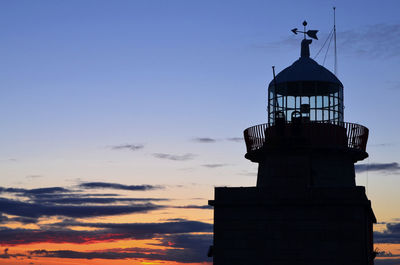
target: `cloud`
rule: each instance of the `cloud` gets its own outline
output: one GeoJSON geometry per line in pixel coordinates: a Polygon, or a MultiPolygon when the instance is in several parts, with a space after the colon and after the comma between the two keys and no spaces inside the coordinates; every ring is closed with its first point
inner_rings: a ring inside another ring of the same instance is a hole
{"type": "Polygon", "coordinates": [[[27,178],[36,179],[37,178],[41,178],[44,176],[38,175],[29,175],[25,177],[27,178]]]}
{"type": "Polygon", "coordinates": [[[196,137],[198,138],[194,138],[193,141],[201,143],[214,143],[218,140],[217,139],[206,137],[196,137]]]}
{"type": "Polygon", "coordinates": [[[0,254],[0,258],[5,258],[6,259],[10,258],[10,255],[8,253],[8,248],[5,248],[3,254],[0,254]]]}
{"type": "Polygon", "coordinates": [[[196,155],[189,153],[181,155],[177,155],[162,153],[154,153],[153,156],[157,158],[170,160],[175,161],[183,161],[192,160],[196,155]]]}
{"type": "MultiPolygon", "coordinates": [[[[92,194],[88,193],[83,193],[82,189],[111,189],[118,190],[141,191],[145,191],[158,189],[162,189],[165,187],[158,185],[126,185],[117,183],[101,182],[87,182],[79,184],[77,187],[81,190],[68,189],[61,187],[52,187],[32,189],[14,188],[10,188],[0,187],[0,193],[12,193],[20,197],[27,197],[33,201],[44,202],[44,201],[51,202],[63,203],[67,203],[68,199],[71,203],[75,198],[78,203],[78,199],[84,201],[86,198],[88,202],[96,203],[95,200],[99,203],[106,203],[105,198],[91,199],[87,197],[118,197],[120,194],[110,193],[96,193],[92,194]]],[[[115,199],[116,198],[108,200],[121,201],[157,200],[157,198],[145,198],[115,199]]]]}
{"type": "Polygon", "coordinates": [[[399,257],[400,255],[398,254],[393,254],[389,251],[380,251],[378,250],[377,256],[382,257],[399,257]]]}
{"type": "Polygon", "coordinates": [[[27,197],[37,197],[44,196],[42,197],[51,196],[55,196],[53,195],[61,196],[67,193],[70,193],[74,191],[61,187],[52,187],[40,188],[32,189],[14,188],[10,188],[0,187],[0,193],[13,193],[18,196],[27,197]]]}
{"type": "Polygon", "coordinates": [[[388,85],[389,89],[396,90],[400,89],[400,81],[386,81],[387,85],[388,85]]]}
{"type": "Polygon", "coordinates": [[[374,262],[375,265],[399,265],[400,263],[400,259],[375,259],[374,262]]]}
{"type": "Polygon", "coordinates": [[[56,194],[58,193],[50,194],[36,194],[34,195],[22,193],[16,193],[15,195],[22,198],[24,197],[28,197],[31,202],[40,202],[42,203],[47,201],[49,203],[54,200],[73,199],[97,198],[110,197],[110,198],[115,197],[119,197],[120,195],[119,194],[111,193],[80,193],[77,191],[73,192],[65,193],[56,194]]]}
{"type": "MultiPolygon", "coordinates": [[[[337,32],[337,45],[343,55],[369,59],[386,59],[400,57],[399,49],[400,51],[400,24],[382,24],[369,25],[357,28],[337,32]]],[[[255,48],[264,49],[271,51],[285,47],[293,49],[294,48],[300,48],[300,40],[294,36],[288,36],[290,37],[278,41],[265,44],[258,44],[254,45],[255,48]]],[[[317,52],[323,44],[323,42],[314,44],[314,41],[311,48],[317,52]]],[[[328,36],[328,34],[321,34],[318,39],[325,40],[328,36]]],[[[322,53],[326,51],[326,46],[322,52],[322,53]]]]}
{"type": "Polygon", "coordinates": [[[212,224],[210,224],[198,221],[193,221],[182,219],[176,222],[154,223],[93,223],[71,222],[67,222],[57,223],[57,226],[61,224],[65,226],[77,226],[95,228],[109,229],[111,232],[133,233],[141,238],[150,238],[158,234],[171,234],[180,233],[203,232],[212,232],[212,224]]]}
{"type": "Polygon", "coordinates": [[[4,220],[5,221],[1,223],[5,224],[6,223],[17,222],[25,224],[30,224],[37,223],[38,219],[37,218],[25,217],[8,217],[8,218],[4,220]]]}
{"type": "MultiPolygon", "coordinates": [[[[214,138],[206,137],[196,137],[198,138],[193,138],[193,141],[200,143],[214,143],[221,140],[219,140],[214,138]]],[[[225,140],[235,142],[240,142],[244,141],[244,138],[242,137],[228,137],[230,138],[225,138],[225,140]]]]}
{"type": "Polygon", "coordinates": [[[97,182],[79,183],[76,190],[59,187],[53,187],[30,189],[0,187],[0,193],[5,194],[0,199],[0,221],[3,223],[17,222],[25,224],[34,223],[41,217],[59,216],[80,218],[91,217],[119,215],[124,214],[143,213],[168,207],[168,206],[154,204],[151,202],[168,201],[168,199],[162,198],[138,198],[122,197],[118,194],[110,193],[84,193],[88,189],[103,189],[107,188],[117,190],[144,191],[164,188],[162,186],[146,185],[126,185],[115,183],[97,182]],[[5,196],[9,193],[13,195],[12,199],[5,196]],[[16,217],[10,217],[6,215],[12,215],[16,217]]]}
{"type": "Polygon", "coordinates": [[[127,214],[138,213],[142,213],[163,208],[163,206],[156,205],[149,203],[142,204],[120,205],[94,206],[83,205],[78,206],[72,205],[64,205],[44,204],[24,202],[20,201],[3,198],[0,198],[0,213],[24,217],[37,218],[44,216],[61,216],[82,218],[87,217],[105,216],[127,214]]]}
{"type": "Polygon", "coordinates": [[[374,232],[374,243],[379,243],[400,244],[400,223],[389,223],[387,224],[386,225],[386,230],[382,232],[374,232]]]}
{"type": "Polygon", "coordinates": [[[140,144],[137,145],[133,144],[121,144],[123,145],[119,145],[111,146],[111,149],[116,150],[122,150],[126,149],[127,150],[136,151],[144,148],[144,145],[140,144]]]}
{"type": "Polygon", "coordinates": [[[205,164],[201,166],[204,166],[202,167],[213,168],[217,168],[227,166],[227,164],[205,164]]]}
{"type": "Polygon", "coordinates": [[[379,143],[377,144],[369,144],[370,147],[386,147],[393,146],[396,144],[392,143],[379,143]]]}
{"type": "Polygon", "coordinates": [[[377,59],[378,58],[391,58],[399,56],[400,44],[400,24],[377,24],[344,31],[337,33],[338,46],[348,54],[354,54],[358,56],[377,59]]]}
{"type": "Polygon", "coordinates": [[[213,207],[208,205],[187,205],[183,206],[176,206],[173,208],[177,208],[192,209],[213,209],[213,207]]]}
{"type": "Polygon", "coordinates": [[[365,171],[373,172],[371,171],[377,172],[375,171],[392,172],[397,172],[400,170],[400,166],[398,163],[394,162],[392,163],[377,163],[365,164],[361,164],[355,165],[355,171],[358,173],[367,172],[365,171]]]}
{"type": "Polygon", "coordinates": [[[226,138],[226,140],[236,142],[243,142],[244,140],[244,138],[242,137],[234,137],[230,138],[226,138]]]}
{"type": "Polygon", "coordinates": [[[67,243],[86,244],[91,243],[113,241],[125,239],[150,239],[164,235],[205,232],[209,233],[212,232],[212,224],[196,221],[181,220],[179,221],[160,223],[88,223],[69,221],[65,221],[48,225],[43,229],[27,229],[15,228],[17,229],[4,228],[0,229],[0,245],[14,245],[38,243],[44,242],[51,243],[67,243]],[[85,231],[80,231],[67,229],[72,226],[96,228],[101,228],[101,230],[85,231]]]}
{"type": "Polygon", "coordinates": [[[212,234],[200,234],[196,235],[190,234],[175,234],[163,237],[159,245],[167,247],[171,247],[174,249],[167,249],[165,255],[171,260],[179,262],[187,263],[206,262],[212,260],[206,255],[210,245],[212,245],[212,234]]]}
{"type": "Polygon", "coordinates": [[[239,175],[248,176],[253,176],[251,177],[257,176],[258,173],[256,172],[243,171],[237,174],[239,175]]]}
{"type": "Polygon", "coordinates": [[[149,203],[155,201],[169,201],[162,198],[129,198],[111,193],[86,193],[93,189],[134,190],[145,191],[164,187],[149,185],[125,185],[117,183],[99,182],[85,182],[69,188],[57,187],[52,187],[29,189],[6,187],[0,187],[0,192],[5,196],[0,197],[0,221],[4,226],[0,226],[0,246],[12,246],[43,243],[60,243],[83,244],[104,243],[121,240],[137,240],[148,239],[159,240],[160,245],[170,244],[168,248],[159,249],[146,248],[105,249],[86,252],[74,251],[69,249],[61,250],[36,249],[30,253],[16,254],[11,251],[0,252],[0,259],[40,257],[44,258],[48,257],[84,259],[140,259],[172,261],[186,263],[197,263],[211,261],[206,256],[207,250],[212,241],[213,224],[183,219],[167,220],[151,223],[112,223],[79,221],[83,218],[139,213],[168,208],[197,209],[210,209],[209,205],[184,205],[180,206],[160,205],[149,203]],[[24,224],[35,224],[40,228],[30,229],[19,226],[7,226],[12,222],[18,222],[24,224]],[[45,217],[58,217],[51,222],[43,222],[45,217]]]}
{"type": "Polygon", "coordinates": [[[8,253],[9,249],[7,248],[4,249],[2,254],[0,254],[0,259],[6,259],[15,258],[27,256],[24,254],[10,254],[8,253]]]}
{"type": "Polygon", "coordinates": [[[39,203],[56,204],[67,204],[74,205],[97,204],[107,204],[118,203],[135,202],[139,202],[162,201],[168,201],[168,199],[160,198],[118,198],[110,197],[112,198],[90,197],[68,197],[66,198],[47,198],[35,199],[35,202],[39,203]]]}
{"type": "Polygon", "coordinates": [[[87,182],[79,185],[80,188],[91,189],[112,189],[121,190],[140,191],[144,191],[149,190],[160,189],[164,188],[162,186],[146,185],[125,185],[117,183],[99,182],[87,182]]]}
{"type": "Polygon", "coordinates": [[[47,194],[60,193],[69,192],[70,190],[60,187],[51,187],[47,188],[39,188],[27,190],[24,191],[24,193],[28,195],[30,194],[34,195],[39,194],[47,194]]]}
{"type": "Polygon", "coordinates": [[[99,251],[83,252],[68,250],[53,250],[51,251],[43,249],[34,250],[29,252],[29,256],[36,257],[64,258],[73,259],[107,259],[105,260],[141,258],[142,259],[154,260],[173,261],[183,263],[196,263],[209,262],[212,260],[205,255],[212,242],[212,234],[180,234],[178,235],[167,235],[159,239],[160,243],[151,245],[168,247],[165,249],[141,248],[120,248],[108,249],[99,251]]]}
{"type": "Polygon", "coordinates": [[[9,220],[9,218],[1,213],[0,214],[0,224],[2,224],[9,220]]]}

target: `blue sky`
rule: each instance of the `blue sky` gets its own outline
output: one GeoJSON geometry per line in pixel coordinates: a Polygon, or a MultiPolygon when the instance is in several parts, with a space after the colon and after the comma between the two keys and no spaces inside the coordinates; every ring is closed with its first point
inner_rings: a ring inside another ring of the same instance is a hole
{"type": "MultiPolygon", "coordinates": [[[[131,163],[139,163],[143,170],[160,162],[149,153],[200,153],[197,158],[183,166],[194,167],[196,163],[227,163],[236,165],[235,170],[255,169],[250,163],[243,159],[244,144],[220,141],[220,146],[194,144],[191,139],[197,137],[225,138],[240,137],[246,127],[266,121],[266,85],[271,79],[271,66],[275,65],[278,72],[298,58],[300,37],[291,35],[290,28],[300,27],[303,20],[308,19],[310,29],[320,29],[320,39],[311,45],[312,56],[320,48],[332,26],[332,6],[337,6],[337,15],[339,76],[345,87],[345,120],[366,125],[372,130],[369,144],[370,162],[395,162],[399,160],[397,139],[399,106],[400,81],[397,74],[399,65],[399,25],[396,1],[300,1],[294,2],[240,1],[2,1],[0,23],[2,29],[1,48],[1,108],[2,112],[1,153],[4,173],[8,186],[19,180],[22,185],[34,185],[25,183],[25,175],[44,175],[48,184],[63,181],[67,178],[99,177],[95,168],[106,168],[104,161],[118,160],[122,171],[131,163]],[[146,147],[140,152],[118,152],[108,147],[120,144],[142,144],[146,147]],[[93,164],[93,169],[83,164],[93,164]]],[[[216,181],[217,185],[250,184],[254,181],[236,175],[234,182],[216,181]]],[[[173,182],[174,176],[154,177],[154,182],[173,182]]],[[[332,49],[327,58],[326,66],[333,70],[332,49]]],[[[192,182],[202,182],[206,176],[187,177],[192,182]]],[[[323,53],[316,60],[322,63],[323,53]]],[[[102,174],[104,178],[119,178],[102,174]]]]}
{"type": "MultiPolygon", "coordinates": [[[[319,29],[319,40],[311,43],[311,57],[316,54],[333,26],[332,6],[337,6],[338,76],[344,85],[345,101],[345,120],[367,126],[371,130],[367,150],[371,157],[362,163],[379,164],[400,163],[399,118],[400,76],[400,25],[398,1],[226,1],[151,0],[133,1],[72,0],[68,1],[0,1],[0,109],[1,113],[0,148],[0,176],[3,187],[37,188],[59,186],[71,186],[88,181],[101,181],[134,185],[165,185],[170,188],[153,194],[189,200],[194,197],[212,199],[214,186],[255,186],[256,165],[244,159],[245,144],[230,138],[241,137],[245,128],[267,121],[266,105],[267,85],[272,77],[271,66],[275,64],[277,73],[299,58],[301,36],[291,34],[290,29],[297,27],[306,19],[310,29],[319,29]],[[202,141],[197,138],[209,138],[215,141],[202,141]]],[[[368,176],[368,193],[379,221],[389,222],[400,217],[399,199],[400,169],[394,166],[358,173],[358,185],[366,185],[368,176]]],[[[329,51],[325,66],[333,71],[333,50],[329,51]]],[[[316,60],[322,64],[324,52],[316,60]]]]}

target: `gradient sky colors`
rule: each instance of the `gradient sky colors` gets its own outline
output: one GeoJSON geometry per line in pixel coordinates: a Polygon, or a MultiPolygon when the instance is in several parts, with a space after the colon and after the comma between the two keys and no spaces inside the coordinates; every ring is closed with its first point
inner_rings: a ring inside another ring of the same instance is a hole
{"type": "MultiPolygon", "coordinates": [[[[241,136],[245,128],[267,121],[266,105],[267,85],[272,77],[271,66],[275,64],[277,73],[299,58],[301,36],[292,35],[290,29],[299,27],[305,18],[311,29],[319,29],[319,39],[311,44],[311,57],[315,56],[332,28],[332,7],[337,6],[338,76],[344,85],[345,101],[345,120],[367,126],[371,130],[367,150],[371,156],[357,166],[357,183],[366,187],[378,220],[375,238],[376,245],[382,252],[376,264],[400,264],[400,143],[398,139],[400,114],[400,25],[398,1],[317,1],[155,0],[17,1],[0,1],[0,107],[1,113],[0,150],[0,264],[7,264],[177,264],[197,264],[210,262],[206,255],[212,234],[212,209],[207,206],[207,199],[213,199],[213,186],[255,186],[257,166],[244,158],[245,146],[241,136]]],[[[333,69],[333,50],[326,57],[325,68],[333,69]]],[[[322,65],[325,54],[323,50],[316,59],[322,65]]]]}

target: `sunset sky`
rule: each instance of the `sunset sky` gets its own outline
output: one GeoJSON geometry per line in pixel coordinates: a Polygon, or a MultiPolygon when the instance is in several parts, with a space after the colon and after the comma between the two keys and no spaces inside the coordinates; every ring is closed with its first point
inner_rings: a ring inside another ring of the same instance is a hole
{"type": "MultiPolygon", "coordinates": [[[[382,252],[375,264],[382,265],[400,264],[400,30],[400,1],[304,1],[228,0],[68,0],[1,0],[0,5],[0,180],[0,264],[44,265],[75,264],[101,265],[172,264],[211,264],[211,259],[206,256],[208,248],[212,243],[212,210],[206,202],[213,198],[214,186],[255,186],[257,166],[244,158],[245,146],[242,136],[244,128],[267,122],[266,101],[268,84],[272,78],[271,65],[279,72],[299,58],[301,37],[290,32],[306,19],[310,29],[319,30],[319,40],[311,43],[311,58],[318,53],[333,26],[333,6],[337,7],[338,76],[344,85],[345,121],[361,124],[369,128],[368,158],[357,165],[357,184],[365,186],[378,222],[375,228],[375,246],[382,252]]],[[[333,71],[333,51],[331,45],[324,66],[333,71]]],[[[324,49],[315,60],[322,65],[326,54],[324,49]]]]}

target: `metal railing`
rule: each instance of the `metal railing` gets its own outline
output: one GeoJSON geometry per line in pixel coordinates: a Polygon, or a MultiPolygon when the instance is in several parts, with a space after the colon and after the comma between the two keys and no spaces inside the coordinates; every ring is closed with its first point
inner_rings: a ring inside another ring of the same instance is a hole
{"type": "MultiPolygon", "coordinates": [[[[310,141],[321,147],[325,147],[342,145],[346,147],[366,152],[369,129],[359,124],[344,122],[337,122],[333,123],[329,122],[309,122],[300,124],[301,130],[301,136],[310,139],[310,141]]],[[[265,143],[268,138],[272,138],[276,133],[277,126],[273,126],[269,124],[260,124],[247,128],[244,132],[244,137],[247,149],[247,152],[253,151],[259,149],[264,146],[265,143]]],[[[295,125],[292,123],[285,123],[283,126],[283,132],[289,132],[290,128],[295,125]]]]}

